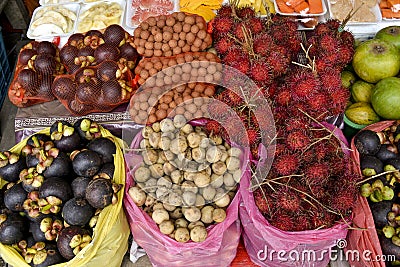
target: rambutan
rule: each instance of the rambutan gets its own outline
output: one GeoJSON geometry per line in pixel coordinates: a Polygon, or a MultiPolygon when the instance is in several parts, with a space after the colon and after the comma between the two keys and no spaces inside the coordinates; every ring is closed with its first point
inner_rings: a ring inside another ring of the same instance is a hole
{"type": "Polygon", "coordinates": [[[232,89],[226,89],[227,93],[226,93],[229,100],[229,103],[234,107],[242,105],[244,101],[244,98],[243,98],[241,93],[236,90],[232,89]]]}
{"type": "Polygon", "coordinates": [[[295,228],[295,222],[293,216],[294,215],[290,215],[282,211],[275,213],[269,220],[270,224],[279,229],[285,231],[293,231],[295,228]]]}
{"type": "Polygon", "coordinates": [[[234,112],[229,106],[228,103],[225,103],[217,99],[213,100],[208,103],[207,110],[210,117],[211,118],[220,121],[224,121],[225,118],[234,112]]]}
{"type": "Polygon", "coordinates": [[[249,56],[247,55],[246,55],[242,48],[239,46],[235,46],[237,45],[230,47],[223,58],[223,62],[227,63],[235,61],[237,61],[239,58],[249,56]]]}
{"type": "Polygon", "coordinates": [[[348,31],[344,31],[340,33],[340,37],[342,41],[343,44],[350,47],[354,47],[354,43],[355,41],[354,37],[352,33],[348,31]]]}
{"type": "Polygon", "coordinates": [[[310,219],[307,213],[299,213],[301,214],[296,214],[295,218],[294,231],[302,231],[309,230],[310,228],[310,219]]]}
{"type": "Polygon", "coordinates": [[[250,74],[251,78],[258,82],[266,84],[271,84],[273,80],[273,75],[272,71],[271,66],[266,63],[265,61],[261,60],[254,60],[251,65],[250,72],[250,74]]]}
{"type": "Polygon", "coordinates": [[[255,17],[255,12],[253,8],[249,6],[245,6],[247,7],[243,7],[236,10],[236,13],[238,17],[243,19],[246,18],[251,18],[255,17]]]}
{"type": "Polygon", "coordinates": [[[280,90],[274,97],[274,102],[282,106],[285,106],[290,104],[292,99],[292,95],[290,90],[288,89],[284,89],[286,90],[280,90]]]}
{"type": "Polygon", "coordinates": [[[309,121],[304,117],[291,117],[286,120],[285,123],[286,130],[289,132],[295,130],[305,130],[309,128],[309,121]]]}
{"type": "Polygon", "coordinates": [[[262,214],[267,214],[271,211],[272,205],[272,200],[268,199],[268,198],[267,194],[263,194],[263,193],[260,188],[256,190],[253,193],[255,203],[262,214]]]}
{"type": "Polygon", "coordinates": [[[322,209],[318,209],[318,210],[315,208],[310,210],[310,220],[311,226],[310,224],[311,229],[329,228],[333,226],[334,225],[336,220],[336,216],[332,213],[328,211],[322,209]]]}
{"type": "Polygon", "coordinates": [[[338,63],[340,67],[344,67],[349,63],[350,63],[353,57],[355,51],[353,46],[352,45],[344,44],[346,45],[341,45],[339,48],[339,53],[338,51],[339,56],[338,59],[339,57],[338,63]]]}
{"type": "Polygon", "coordinates": [[[315,28],[314,30],[314,34],[318,36],[329,35],[333,34],[331,29],[327,23],[318,23],[315,28]]]}
{"type": "Polygon", "coordinates": [[[275,159],[273,164],[273,168],[279,175],[288,176],[286,175],[291,175],[296,173],[300,166],[299,156],[295,154],[279,154],[275,159]]]}
{"type": "Polygon", "coordinates": [[[325,23],[327,27],[331,30],[332,33],[336,33],[340,32],[338,30],[341,25],[341,22],[339,20],[335,19],[328,19],[325,23]]]}
{"type": "Polygon", "coordinates": [[[217,37],[227,33],[231,31],[233,27],[234,23],[232,18],[228,17],[216,17],[213,21],[213,34],[217,36],[217,37]]]}
{"type": "Polygon", "coordinates": [[[249,57],[241,56],[234,61],[229,62],[225,62],[230,65],[232,67],[236,69],[245,74],[247,74],[250,68],[250,62],[248,58],[249,57]]]}
{"type": "Polygon", "coordinates": [[[349,183],[348,185],[339,187],[342,189],[337,192],[331,196],[331,208],[340,212],[346,213],[347,212],[355,205],[358,192],[355,185],[353,186],[352,187],[349,183]]]}
{"type": "Polygon", "coordinates": [[[339,114],[344,112],[347,104],[349,100],[350,96],[350,91],[347,89],[343,87],[341,87],[341,88],[335,91],[331,92],[332,108],[333,114],[339,114]]]}
{"type": "Polygon", "coordinates": [[[303,168],[304,170],[305,179],[308,184],[312,184],[316,183],[322,185],[326,183],[330,174],[330,167],[327,163],[323,162],[314,162],[307,165],[307,166],[303,168]]]}
{"type": "Polygon", "coordinates": [[[259,143],[260,139],[260,134],[259,130],[258,130],[254,128],[250,128],[246,130],[247,134],[247,137],[249,141],[250,146],[252,146],[259,143]]]}
{"type": "Polygon", "coordinates": [[[274,77],[278,77],[282,75],[286,74],[289,68],[290,62],[289,58],[284,54],[283,54],[278,51],[270,51],[269,55],[266,58],[267,63],[269,64],[272,69],[272,70],[274,77]]]}
{"type": "Polygon", "coordinates": [[[208,120],[205,125],[205,129],[207,133],[217,135],[221,134],[220,133],[222,128],[219,122],[218,122],[214,120],[208,120]]]}
{"type": "Polygon", "coordinates": [[[218,53],[220,55],[224,55],[229,49],[231,47],[234,45],[234,41],[226,35],[223,36],[215,42],[214,47],[218,53]]]}
{"type": "Polygon", "coordinates": [[[327,94],[321,92],[317,92],[313,94],[313,95],[307,102],[309,108],[307,109],[307,113],[314,117],[315,119],[319,120],[323,120],[330,115],[334,115],[332,114],[328,114],[327,111],[329,106],[330,98],[327,94]]]}
{"type": "Polygon", "coordinates": [[[245,35],[248,30],[247,27],[248,29],[247,23],[242,21],[243,22],[236,23],[233,30],[233,35],[240,41],[244,41],[245,39],[245,35]]]}
{"type": "Polygon", "coordinates": [[[342,87],[341,76],[340,70],[330,67],[328,67],[323,70],[318,72],[318,75],[321,82],[322,89],[323,91],[327,91],[330,93],[337,90],[342,87]]]}
{"type": "Polygon", "coordinates": [[[244,124],[240,119],[236,117],[232,117],[227,119],[225,124],[223,125],[224,131],[225,129],[226,137],[225,135],[223,139],[232,141],[238,144],[241,140],[241,136],[242,137],[246,135],[246,129],[244,124]]]}
{"type": "Polygon", "coordinates": [[[232,7],[229,5],[225,5],[225,4],[221,6],[219,10],[218,8],[217,15],[219,17],[230,17],[232,14],[232,7]]]}
{"type": "Polygon", "coordinates": [[[286,143],[289,149],[296,150],[301,150],[307,147],[311,142],[311,141],[306,131],[302,130],[294,130],[290,132],[289,132],[286,138],[286,143]]]}
{"type": "Polygon", "coordinates": [[[267,56],[272,49],[273,46],[276,46],[273,41],[271,36],[267,34],[263,34],[254,39],[253,45],[253,49],[256,54],[263,56],[267,56]]]}
{"type": "Polygon", "coordinates": [[[310,98],[314,92],[319,91],[320,87],[320,81],[313,72],[304,69],[300,69],[300,70],[292,72],[287,76],[286,81],[288,87],[292,89],[294,99],[299,99],[301,100],[310,98]]]}
{"type": "Polygon", "coordinates": [[[320,36],[318,44],[318,49],[321,49],[327,52],[328,53],[335,53],[339,50],[338,49],[340,42],[337,38],[336,36],[330,35],[322,35],[324,36],[320,36]]]}
{"type": "Polygon", "coordinates": [[[276,206],[278,210],[282,209],[293,212],[298,212],[300,207],[300,203],[301,199],[300,198],[296,192],[285,188],[285,189],[274,192],[272,197],[274,198],[274,202],[275,208],[276,206]]]}
{"type": "Polygon", "coordinates": [[[261,19],[257,17],[254,17],[249,19],[247,24],[248,24],[252,33],[252,34],[256,35],[262,33],[264,30],[264,23],[261,19]]]}

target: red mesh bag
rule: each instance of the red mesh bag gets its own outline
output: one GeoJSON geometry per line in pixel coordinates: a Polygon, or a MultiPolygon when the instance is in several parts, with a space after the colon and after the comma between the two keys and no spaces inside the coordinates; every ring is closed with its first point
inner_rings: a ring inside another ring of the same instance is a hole
{"type": "Polygon", "coordinates": [[[176,114],[183,114],[187,120],[203,117],[207,111],[207,100],[215,94],[215,85],[221,83],[221,76],[222,66],[219,59],[215,54],[206,52],[189,52],[170,57],[161,57],[143,58],[135,69],[135,79],[140,87],[139,90],[131,100],[129,109],[131,117],[136,123],[141,124],[153,123],[161,120],[168,116],[173,116],[176,114]]]}
{"type": "Polygon", "coordinates": [[[121,69],[122,66],[111,60],[106,60],[96,66],[92,66],[81,68],[73,74],[57,76],[52,85],[52,92],[57,98],[73,115],[82,116],[94,112],[107,112],[112,110],[123,103],[128,102],[135,90],[135,86],[132,85],[132,75],[129,69],[125,68],[121,69]]]}
{"type": "Polygon", "coordinates": [[[33,41],[24,46],[20,51],[13,80],[9,86],[8,95],[11,102],[18,107],[26,107],[45,102],[53,101],[55,98],[51,91],[51,86],[55,76],[59,75],[64,73],[64,66],[60,63],[59,50],[53,43],[46,41],[39,42],[33,41]]]}

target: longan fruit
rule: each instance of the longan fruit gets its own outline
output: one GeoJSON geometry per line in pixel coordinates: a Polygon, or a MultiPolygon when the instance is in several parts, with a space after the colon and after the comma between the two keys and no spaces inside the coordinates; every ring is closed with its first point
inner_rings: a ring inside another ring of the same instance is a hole
{"type": "Polygon", "coordinates": [[[168,108],[167,110],[167,114],[171,114],[173,112],[173,108],[168,108]]]}
{"type": "Polygon", "coordinates": [[[138,48],[136,49],[138,53],[138,54],[143,55],[145,52],[145,48],[141,46],[138,46],[140,47],[136,47],[138,48]]]}
{"type": "Polygon", "coordinates": [[[209,63],[210,65],[209,61],[200,61],[200,66],[206,69],[207,67],[208,69],[209,63]]]}
{"type": "Polygon", "coordinates": [[[144,79],[147,79],[149,76],[149,72],[147,70],[143,69],[140,73],[140,77],[144,79]]]}
{"type": "Polygon", "coordinates": [[[207,74],[205,77],[205,81],[208,83],[212,83],[214,80],[214,76],[211,74],[207,74]]]}
{"type": "Polygon", "coordinates": [[[194,103],[197,107],[201,107],[202,106],[204,102],[203,101],[203,97],[196,97],[196,99],[195,97],[193,101],[194,103]]]}
{"type": "Polygon", "coordinates": [[[173,109],[178,105],[173,101],[172,100],[169,104],[169,107],[173,109]]]}
{"type": "Polygon", "coordinates": [[[193,67],[192,68],[190,73],[193,77],[197,77],[198,75],[198,69],[193,67]]]}
{"type": "Polygon", "coordinates": [[[167,76],[171,77],[171,79],[174,74],[174,68],[170,67],[167,68],[163,70],[167,76]]]}
{"type": "Polygon", "coordinates": [[[164,103],[168,104],[173,100],[172,96],[165,94],[162,98],[164,99],[164,103]]]}
{"type": "Polygon", "coordinates": [[[191,95],[190,96],[190,92],[188,95],[184,95],[183,97],[183,101],[185,104],[189,104],[192,103],[193,100],[191,99],[193,99],[191,95]]]}
{"type": "Polygon", "coordinates": [[[183,32],[187,33],[190,32],[191,26],[190,24],[184,23],[182,28],[183,32]]]}
{"type": "Polygon", "coordinates": [[[187,87],[191,89],[195,88],[196,84],[196,82],[191,82],[187,84],[187,87]]]}
{"type": "Polygon", "coordinates": [[[155,114],[158,120],[160,120],[164,119],[167,115],[167,114],[166,110],[162,109],[158,109],[156,112],[156,114],[155,114]]]}
{"type": "Polygon", "coordinates": [[[203,40],[203,48],[204,46],[203,50],[209,46],[212,42],[212,40],[211,35],[207,34],[205,38],[203,40]]]}
{"type": "Polygon", "coordinates": [[[136,38],[135,37],[134,42],[135,47],[138,47],[140,44],[140,40],[142,39],[136,38]]]}
{"type": "Polygon", "coordinates": [[[197,98],[201,96],[201,93],[196,91],[193,91],[191,94],[191,95],[193,98],[197,98]]]}
{"type": "Polygon", "coordinates": [[[152,76],[154,75],[159,71],[153,67],[152,68],[147,71],[149,71],[149,75],[152,76]]]}
{"type": "Polygon", "coordinates": [[[182,97],[178,97],[174,100],[178,106],[180,104],[183,102],[183,98],[182,97]]]}
{"type": "Polygon", "coordinates": [[[169,107],[170,106],[166,103],[161,103],[159,106],[160,110],[161,109],[167,110],[169,107]]]}
{"type": "Polygon", "coordinates": [[[167,86],[168,85],[172,84],[172,80],[171,76],[165,76],[164,78],[164,82],[167,86]]]}
{"type": "Polygon", "coordinates": [[[183,117],[187,118],[185,119],[189,121],[190,120],[191,120],[193,115],[192,114],[192,113],[187,110],[186,110],[183,115],[185,116],[183,117]]]}
{"type": "Polygon", "coordinates": [[[179,75],[175,73],[174,73],[171,78],[173,82],[174,83],[178,83],[181,79],[179,75]]]}
{"type": "Polygon", "coordinates": [[[182,69],[183,73],[190,73],[192,68],[190,64],[191,63],[186,63],[182,65],[182,69]]]}
{"type": "Polygon", "coordinates": [[[178,106],[177,108],[176,106],[175,112],[177,115],[181,115],[184,114],[185,110],[186,109],[182,106],[178,106]]]}
{"type": "Polygon", "coordinates": [[[200,49],[201,45],[202,47],[203,41],[198,37],[196,37],[193,43],[194,46],[200,49]]]}
{"type": "Polygon", "coordinates": [[[204,91],[204,94],[207,96],[213,96],[215,94],[215,90],[214,86],[207,86],[204,91]]]}
{"type": "Polygon", "coordinates": [[[151,31],[152,35],[156,35],[157,33],[161,33],[161,30],[156,26],[154,26],[150,28],[150,33],[151,31]]]}
{"type": "Polygon", "coordinates": [[[201,31],[200,29],[197,33],[197,37],[201,39],[202,40],[204,40],[206,38],[207,34],[207,33],[203,28],[201,31]]]}
{"type": "Polygon", "coordinates": [[[159,57],[163,55],[163,54],[162,50],[158,49],[155,49],[153,52],[154,56],[159,57]]]}
{"type": "Polygon", "coordinates": [[[178,20],[182,22],[183,21],[185,20],[186,14],[183,12],[178,12],[176,15],[178,20]]]}
{"type": "Polygon", "coordinates": [[[203,113],[204,114],[208,114],[208,105],[206,104],[204,104],[200,106],[200,108],[203,113]]]}
{"type": "Polygon", "coordinates": [[[172,27],[170,26],[164,26],[162,29],[163,32],[170,32],[172,34],[174,32],[172,27]]]}
{"type": "Polygon", "coordinates": [[[173,28],[174,32],[179,34],[182,30],[182,24],[178,22],[178,24],[177,22],[174,26],[173,24],[173,28]]]}
{"type": "Polygon", "coordinates": [[[184,22],[188,24],[192,25],[194,24],[196,20],[195,20],[194,16],[190,15],[189,15],[185,17],[184,22]]]}
{"type": "Polygon", "coordinates": [[[166,25],[169,26],[174,26],[175,22],[176,23],[175,19],[171,16],[169,16],[166,20],[166,25]]]}
{"type": "Polygon", "coordinates": [[[180,75],[183,73],[181,66],[176,66],[175,69],[175,74],[180,75]]]}
{"type": "Polygon", "coordinates": [[[193,34],[197,34],[200,29],[199,28],[196,24],[195,24],[191,26],[191,31],[193,34]]]}
{"type": "Polygon", "coordinates": [[[191,48],[189,44],[184,44],[186,45],[182,47],[182,52],[186,53],[187,52],[191,51],[191,48]]]}
{"type": "Polygon", "coordinates": [[[169,40],[168,44],[172,49],[176,47],[177,47],[177,40],[173,39],[169,40]]]}
{"type": "Polygon", "coordinates": [[[154,47],[154,43],[152,42],[146,42],[144,47],[146,48],[144,49],[151,49],[151,51],[154,47]]]}
{"type": "Polygon", "coordinates": [[[206,23],[204,18],[201,16],[195,16],[195,19],[196,23],[201,23],[203,25],[206,23]]]}
{"type": "Polygon", "coordinates": [[[157,23],[157,21],[155,17],[151,16],[152,17],[148,17],[146,21],[147,22],[149,26],[155,26],[157,23]]]}
{"type": "Polygon", "coordinates": [[[151,78],[146,80],[146,87],[151,88],[155,86],[155,79],[156,78],[152,77],[151,78]]]}
{"type": "Polygon", "coordinates": [[[148,97],[148,101],[146,102],[150,103],[148,104],[153,106],[157,103],[158,99],[158,96],[154,94],[152,94],[148,97]]]}
{"type": "Polygon", "coordinates": [[[190,73],[183,73],[182,76],[182,80],[185,82],[187,82],[191,80],[191,78],[190,73]]]}
{"type": "Polygon", "coordinates": [[[198,76],[203,77],[207,74],[207,69],[204,67],[199,67],[198,72],[198,76]]]}
{"type": "Polygon", "coordinates": [[[164,52],[171,50],[170,49],[169,45],[166,43],[165,42],[162,46],[161,50],[164,52]]]}
{"type": "Polygon", "coordinates": [[[199,68],[200,66],[200,61],[198,60],[194,60],[190,62],[190,63],[193,68],[199,68]]]}
{"type": "Polygon", "coordinates": [[[151,49],[145,49],[144,56],[147,57],[152,57],[153,55],[153,50],[151,49]]]}
{"type": "Polygon", "coordinates": [[[194,88],[194,91],[202,93],[204,91],[205,87],[203,84],[199,83],[198,82],[194,88]]]}
{"type": "Polygon", "coordinates": [[[179,39],[179,33],[175,32],[172,34],[172,39],[176,41],[177,43],[179,39]]]}
{"type": "Polygon", "coordinates": [[[161,15],[157,17],[161,20],[162,20],[166,21],[167,17],[166,15],[161,15]]]}
{"type": "Polygon", "coordinates": [[[163,33],[159,32],[157,32],[154,36],[154,40],[157,42],[162,42],[163,40],[163,33]]]}
{"type": "Polygon", "coordinates": [[[144,62],[143,67],[147,70],[151,70],[149,69],[153,68],[153,63],[151,61],[147,60],[145,61],[144,62]]]}
{"type": "Polygon", "coordinates": [[[141,31],[140,36],[141,39],[146,39],[147,40],[149,38],[150,34],[150,32],[146,30],[142,30],[144,31],[141,31]]]}
{"type": "Polygon", "coordinates": [[[148,115],[146,111],[144,110],[139,110],[138,113],[138,115],[137,115],[140,121],[144,121],[146,120],[148,115]]]}
{"type": "Polygon", "coordinates": [[[144,46],[147,41],[143,39],[140,39],[139,41],[139,45],[140,47],[144,47],[144,46]]]}
{"type": "Polygon", "coordinates": [[[172,53],[173,51],[174,56],[175,55],[182,53],[182,49],[180,47],[176,46],[175,48],[174,46],[172,53]]]}
{"type": "Polygon", "coordinates": [[[168,31],[164,31],[163,34],[163,41],[165,42],[169,42],[172,38],[172,32],[168,31]]]}
{"type": "MultiPolygon", "coordinates": [[[[179,33],[179,36],[180,40],[184,41],[186,45],[185,39],[186,41],[186,32],[182,31],[179,33]]],[[[179,41],[178,44],[179,46],[179,41]]]]}
{"type": "Polygon", "coordinates": [[[157,50],[161,50],[162,44],[162,42],[155,42],[154,45],[154,49],[157,50]]]}
{"type": "Polygon", "coordinates": [[[194,118],[200,118],[204,117],[204,112],[200,109],[199,105],[198,108],[194,114],[193,115],[194,118]]]}
{"type": "Polygon", "coordinates": [[[216,73],[217,69],[216,65],[214,64],[209,64],[209,66],[207,68],[207,73],[212,74],[216,73]]]}
{"type": "Polygon", "coordinates": [[[144,84],[146,80],[143,78],[139,78],[138,83],[140,84],[144,84]]]}
{"type": "Polygon", "coordinates": [[[162,19],[159,17],[156,25],[161,29],[162,28],[166,25],[166,21],[162,19]]]}
{"type": "Polygon", "coordinates": [[[219,72],[215,72],[213,75],[215,83],[216,82],[217,82],[221,81],[222,75],[222,73],[218,71],[219,72]]]}
{"type": "Polygon", "coordinates": [[[186,35],[186,42],[189,44],[193,44],[196,39],[196,35],[194,33],[190,32],[189,31],[186,35]]]}
{"type": "Polygon", "coordinates": [[[186,42],[183,40],[178,40],[178,47],[182,48],[182,47],[186,45],[186,42]]]}
{"type": "MultiPolygon", "coordinates": [[[[146,110],[150,107],[149,106],[147,102],[147,98],[145,101],[141,102],[140,103],[139,109],[140,108],[142,110],[146,110]]],[[[147,95],[145,94],[144,94],[142,95],[147,95]]]]}
{"type": "Polygon", "coordinates": [[[150,114],[147,119],[147,123],[150,124],[152,124],[156,122],[157,120],[157,116],[154,114],[150,114]]]}
{"type": "Polygon", "coordinates": [[[133,35],[135,38],[139,38],[142,31],[142,28],[140,27],[138,27],[134,30],[133,35]]]}
{"type": "Polygon", "coordinates": [[[198,25],[199,30],[205,29],[205,23],[203,22],[196,22],[197,27],[198,25]]]}
{"type": "Polygon", "coordinates": [[[156,78],[156,82],[155,85],[159,87],[164,86],[164,79],[160,77],[158,78],[156,78]]]}
{"type": "Polygon", "coordinates": [[[200,48],[194,45],[193,44],[190,48],[192,52],[195,52],[200,51],[200,48]]]}
{"type": "Polygon", "coordinates": [[[173,58],[172,58],[168,60],[168,62],[167,66],[173,66],[177,65],[177,61],[173,58]]]}
{"type": "Polygon", "coordinates": [[[163,67],[163,65],[161,61],[158,61],[154,63],[154,68],[158,70],[161,70],[163,67]]]}

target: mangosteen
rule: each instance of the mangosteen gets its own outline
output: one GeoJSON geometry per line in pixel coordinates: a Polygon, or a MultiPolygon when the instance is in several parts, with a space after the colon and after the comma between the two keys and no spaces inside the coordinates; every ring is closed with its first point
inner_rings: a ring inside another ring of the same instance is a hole
{"type": "Polygon", "coordinates": [[[18,212],[20,211],[24,211],[23,205],[28,193],[24,190],[21,183],[17,183],[19,184],[8,184],[7,187],[6,191],[4,193],[4,203],[7,208],[12,211],[18,212]]]}
{"type": "Polygon", "coordinates": [[[372,214],[376,228],[381,228],[388,224],[388,220],[387,217],[388,213],[392,210],[393,201],[383,201],[375,202],[369,201],[369,204],[372,214]]]}
{"type": "Polygon", "coordinates": [[[85,177],[81,177],[81,176],[74,179],[71,184],[72,191],[75,198],[84,198],[86,193],[86,189],[88,185],[91,180],[91,178],[85,177]]]}
{"type": "Polygon", "coordinates": [[[36,242],[55,241],[60,231],[64,228],[62,219],[55,216],[48,216],[47,214],[47,216],[43,218],[39,221],[30,223],[29,231],[31,232],[33,237],[36,242]]]}
{"type": "Polygon", "coordinates": [[[37,52],[35,50],[31,49],[24,49],[19,53],[18,62],[19,60],[19,64],[26,65],[27,65],[29,61],[33,56],[37,55],[37,52]]]}
{"type": "Polygon", "coordinates": [[[106,137],[101,137],[91,140],[87,146],[88,149],[96,152],[100,155],[102,159],[102,163],[113,163],[114,161],[114,155],[116,152],[116,146],[114,142],[110,139],[106,137]]]}
{"type": "Polygon", "coordinates": [[[29,137],[27,141],[27,145],[30,145],[35,147],[39,147],[43,146],[46,142],[51,141],[51,140],[50,136],[45,134],[38,133],[29,137]]]}
{"type": "Polygon", "coordinates": [[[400,157],[395,157],[397,158],[392,158],[386,161],[386,163],[384,167],[384,170],[387,171],[397,170],[398,172],[400,169],[400,157]]]}
{"type": "Polygon", "coordinates": [[[38,54],[34,61],[34,67],[36,71],[40,74],[51,75],[56,72],[56,68],[57,64],[55,58],[52,56],[48,54],[38,54]]]}
{"type": "Polygon", "coordinates": [[[381,144],[380,139],[376,132],[369,130],[361,130],[354,138],[354,143],[357,149],[360,154],[370,155],[374,155],[379,151],[381,144]]]}
{"type": "MultiPolygon", "coordinates": [[[[397,259],[395,260],[400,260],[400,244],[395,245],[390,238],[386,238],[383,234],[378,234],[379,239],[383,254],[384,255],[390,256],[390,258],[393,258],[393,256],[397,259]]],[[[396,243],[397,239],[397,237],[395,240],[396,243]]]]}
{"type": "Polygon", "coordinates": [[[97,85],[98,84],[98,80],[96,76],[96,71],[94,68],[88,67],[84,67],[86,68],[80,68],[75,74],[75,82],[77,82],[79,84],[85,83],[89,83],[90,82],[95,84],[93,85],[97,85]]]}
{"type": "Polygon", "coordinates": [[[13,153],[9,151],[3,151],[5,152],[0,152],[0,178],[6,181],[11,182],[17,182],[19,179],[19,174],[22,170],[26,168],[26,160],[24,156],[16,153],[13,153]]]}
{"type": "Polygon", "coordinates": [[[62,152],[59,152],[52,160],[51,164],[45,168],[43,174],[46,178],[51,177],[61,177],[68,178],[72,172],[72,168],[71,161],[69,157],[66,153],[62,152]]]}
{"type": "Polygon", "coordinates": [[[109,162],[102,165],[102,167],[99,171],[95,176],[95,178],[101,177],[99,178],[113,179],[114,175],[115,167],[114,163],[109,162]]]}
{"type": "Polygon", "coordinates": [[[104,40],[104,37],[102,33],[98,30],[90,30],[86,32],[85,37],[85,38],[88,37],[96,37],[100,38],[104,40]]]}
{"type": "Polygon", "coordinates": [[[87,245],[91,242],[92,238],[89,230],[82,228],[78,226],[70,226],[63,229],[60,233],[57,240],[57,246],[60,253],[65,259],[69,260],[73,258],[87,245]]]}
{"type": "Polygon", "coordinates": [[[74,97],[76,89],[76,85],[74,81],[71,79],[67,77],[59,77],[53,81],[52,88],[52,92],[57,98],[62,99],[69,99],[74,97]]]}
{"type": "Polygon", "coordinates": [[[73,65],[75,61],[75,58],[78,57],[79,50],[77,47],[70,45],[65,45],[60,51],[60,62],[68,66],[71,65],[73,65]]]}
{"type": "Polygon", "coordinates": [[[21,182],[22,186],[26,192],[28,192],[37,191],[40,187],[44,181],[44,176],[38,173],[35,167],[31,167],[31,168],[22,170],[19,175],[21,182]]]}
{"type": "Polygon", "coordinates": [[[106,43],[105,43],[103,44],[102,44],[95,50],[94,55],[95,58],[97,63],[100,63],[106,60],[109,60],[118,61],[120,57],[120,52],[118,48],[114,45],[106,43]]]}
{"type": "Polygon", "coordinates": [[[86,190],[86,199],[89,203],[89,204],[95,208],[101,209],[111,204],[115,204],[117,201],[116,191],[117,193],[121,188],[121,186],[112,182],[110,179],[101,178],[97,178],[90,181],[86,190]]]}
{"type": "Polygon", "coordinates": [[[32,221],[39,221],[47,215],[45,215],[40,212],[39,201],[39,192],[37,191],[33,191],[29,192],[26,199],[23,203],[23,207],[28,219],[32,221]]]}
{"type": "Polygon", "coordinates": [[[82,140],[86,141],[90,141],[101,136],[102,135],[100,129],[100,127],[98,123],[88,118],[80,118],[73,125],[76,130],[80,136],[82,140]]]}
{"type": "Polygon", "coordinates": [[[60,120],[53,123],[50,128],[50,136],[54,143],[57,148],[64,152],[70,152],[74,150],[79,149],[81,142],[79,134],[75,131],[74,127],[69,123],[69,122],[60,120]]]}
{"type": "Polygon", "coordinates": [[[68,39],[67,44],[71,45],[72,46],[77,47],[79,49],[83,47],[84,47],[84,35],[81,33],[73,33],[68,39]]]}
{"type": "Polygon", "coordinates": [[[79,50],[77,56],[80,57],[94,57],[95,50],[89,46],[86,46],[80,49],[79,50]]]}
{"type": "Polygon", "coordinates": [[[100,155],[96,152],[92,150],[86,149],[73,154],[71,154],[73,170],[77,175],[87,177],[91,177],[97,173],[100,169],[102,164],[102,159],[100,155]]]}
{"type": "Polygon", "coordinates": [[[118,74],[119,69],[118,64],[114,61],[109,60],[105,60],[100,64],[98,65],[97,72],[97,77],[101,80],[105,82],[105,81],[114,80],[118,78],[119,78],[118,75],[120,76],[119,72],[118,74]]]}
{"type": "Polygon", "coordinates": [[[40,54],[48,54],[54,57],[56,56],[57,50],[56,46],[52,43],[48,41],[40,41],[37,48],[37,53],[40,54]]]}
{"type": "Polygon", "coordinates": [[[56,177],[50,177],[45,180],[39,190],[39,198],[42,199],[49,197],[55,197],[59,199],[64,203],[74,196],[72,194],[72,190],[69,182],[62,178],[56,177]]]}
{"type": "Polygon", "coordinates": [[[119,104],[122,100],[122,88],[120,84],[115,80],[111,80],[109,81],[103,82],[101,89],[102,95],[104,99],[104,102],[108,104],[113,105],[119,104]]]}
{"type": "Polygon", "coordinates": [[[123,44],[123,41],[125,41],[125,36],[126,32],[125,31],[120,25],[116,24],[111,24],[113,25],[109,25],[105,30],[103,34],[105,43],[109,43],[117,47],[123,44]]]}
{"type": "Polygon", "coordinates": [[[360,158],[360,167],[361,171],[364,176],[373,176],[377,174],[382,173],[384,169],[382,168],[384,167],[382,161],[377,158],[377,157],[369,155],[361,155],[360,158]]]}
{"type": "Polygon", "coordinates": [[[40,84],[40,81],[39,76],[34,70],[30,69],[23,69],[18,72],[17,81],[22,87],[23,88],[33,94],[36,94],[40,84]]]}
{"type": "Polygon", "coordinates": [[[37,96],[45,99],[49,101],[52,100],[54,100],[54,96],[52,93],[52,89],[53,77],[49,75],[42,75],[42,78],[37,92],[37,96]]]}
{"type": "Polygon", "coordinates": [[[24,258],[27,263],[34,267],[42,267],[51,266],[65,261],[65,260],[58,251],[56,244],[51,243],[47,242],[37,242],[32,246],[28,247],[24,253],[24,258]]]}
{"type": "Polygon", "coordinates": [[[382,144],[379,150],[375,155],[375,156],[383,162],[385,162],[390,159],[396,158],[398,156],[397,153],[397,148],[394,146],[390,144],[382,144]]]}
{"type": "Polygon", "coordinates": [[[129,43],[126,43],[119,47],[120,51],[121,57],[127,59],[128,61],[132,61],[135,64],[137,61],[139,57],[139,54],[138,54],[136,49],[129,43]]]}
{"type": "Polygon", "coordinates": [[[83,226],[87,224],[95,213],[95,209],[91,206],[85,198],[72,198],[65,203],[62,210],[62,216],[64,220],[68,225],[83,226]]]}
{"type": "Polygon", "coordinates": [[[78,100],[74,99],[73,99],[68,102],[68,108],[73,114],[78,115],[85,115],[93,110],[93,107],[90,105],[80,103],[78,100]]]}
{"type": "Polygon", "coordinates": [[[26,219],[17,213],[2,213],[0,216],[0,243],[7,245],[11,245],[17,243],[23,239],[27,230],[27,224],[26,219]]]}
{"type": "Polygon", "coordinates": [[[84,104],[96,104],[98,101],[100,95],[101,89],[95,83],[91,82],[86,82],[84,83],[80,83],[77,87],[76,95],[76,99],[80,102],[84,104]]]}

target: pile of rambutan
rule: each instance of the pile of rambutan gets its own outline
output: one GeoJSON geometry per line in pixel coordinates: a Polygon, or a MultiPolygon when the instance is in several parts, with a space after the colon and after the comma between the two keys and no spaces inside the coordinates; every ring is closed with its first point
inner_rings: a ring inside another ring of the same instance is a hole
{"type": "Polygon", "coordinates": [[[325,127],[324,121],[330,117],[343,113],[350,96],[349,90],[342,86],[340,74],[343,68],[351,61],[354,51],[354,39],[351,33],[343,30],[343,26],[337,19],[318,24],[314,30],[302,35],[294,18],[277,15],[270,15],[265,18],[257,17],[253,10],[247,7],[239,9],[225,4],[212,22],[214,46],[223,63],[228,66],[224,72],[224,90],[215,97],[217,102],[226,104],[225,108],[209,105],[210,120],[206,128],[211,132],[225,136],[240,145],[244,145],[250,148],[253,159],[259,160],[260,144],[275,146],[274,161],[268,173],[255,172],[257,184],[253,186],[255,202],[261,212],[273,226],[286,231],[300,231],[314,229],[328,228],[348,218],[358,195],[358,181],[362,178],[352,172],[350,159],[344,150],[345,144],[330,127],[325,127]],[[273,116],[262,116],[263,101],[267,101],[273,116]],[[249,83],[240,76],[237,71],[250,78],[253,83],[249,83]],[[245,127],[245,131],[238,132],[240,122],[245,127]],[[226,106],[232,110],[228,112],[226,106]]]}

